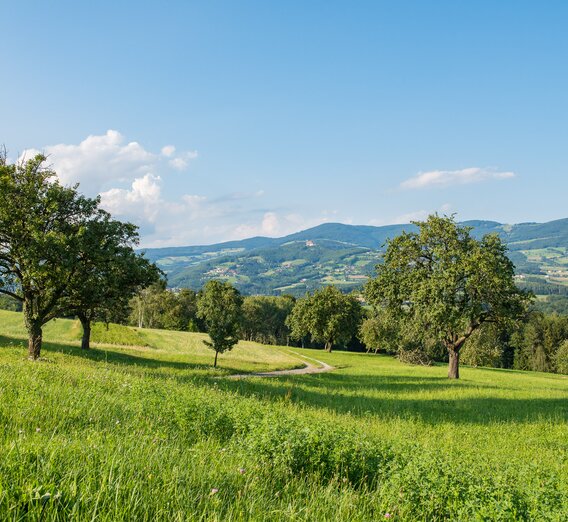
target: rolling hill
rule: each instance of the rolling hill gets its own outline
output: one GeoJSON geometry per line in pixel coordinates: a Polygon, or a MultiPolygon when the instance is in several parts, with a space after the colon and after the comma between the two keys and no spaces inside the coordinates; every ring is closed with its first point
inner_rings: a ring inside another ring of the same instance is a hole
{"type": "MultiPolygon", "coordinates": [[[[414,225],[393,225],[379,227],[328,223],[280,238],[257,237],[211,245],[145,249],[146,256],[157,264],[167,274],[169,286],[199,289],[209,279],[220,279],[229,281],[246,294],[287,294],[300,295],[324,285],[335,284],[347,291],[360,287],[369,276],[373,274],[375,265],[379,262],[386,241],[404,231],[413,231],[414,225]]],[[[498,233],[508,245],[511,258],[515,264],[520,285],[531,289],[540,295],[568,295],[568,218],[544,223],[524,223],[509,225],[491,221],[467,221],[462,224],[472,227],[473,234],[478,238],[488,233],[498,233]]]]}

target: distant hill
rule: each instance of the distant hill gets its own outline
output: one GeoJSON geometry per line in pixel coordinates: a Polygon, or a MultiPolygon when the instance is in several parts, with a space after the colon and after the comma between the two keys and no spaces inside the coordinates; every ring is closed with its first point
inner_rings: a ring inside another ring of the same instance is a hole
{"type": "MultiPolygon", "coordinates": [[[[168,275],[168,284],[172,287],[186,287],[198,289],[209,279],[221,279],[230,281],[245,294],[273,294],[290,293],[298,296],[323,285],[335,284],[347,291],[360,287],[373,272],[375,265],[379,263],[385,242],[405,231],[414,231],[414,225],[393,225],[381,227],[328,223],[280,238],[257,237],[211,245],[145,249],[146,256],[157,264],[168,275]]],[[[509,254],[516,267],[519,285],[533,289],[539,295],[568,295],[568,218],[544,223],[524,223],[508,225],[492,221],[468,221],[461,223],[470,227],[477,238],[489,233],[498,233],[509,247],[509,254]]]]}

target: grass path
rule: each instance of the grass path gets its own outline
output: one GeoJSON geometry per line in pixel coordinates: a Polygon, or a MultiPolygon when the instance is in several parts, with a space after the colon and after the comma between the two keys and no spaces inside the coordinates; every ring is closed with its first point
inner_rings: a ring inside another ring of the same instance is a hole
{"type": "Polygon", "coordinates": [[[324,362],[293,351],[288,351],[288,352],[296,355],[306,360],[315,362],[317,365],[307,362],[304,363],[304,367],[300,368],[284,370],[279,370],[267,372],[255,372],[243,374],[233,374],[227,377],[233,379],[238,379],[254,377],[272,377],[296,375],[304,375],[322,373],[333,371],[334,367],[324,362]]]}

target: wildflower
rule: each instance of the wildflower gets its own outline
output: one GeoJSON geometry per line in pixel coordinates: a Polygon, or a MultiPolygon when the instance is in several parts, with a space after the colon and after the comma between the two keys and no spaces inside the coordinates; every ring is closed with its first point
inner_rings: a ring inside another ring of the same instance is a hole
{"type": "Polygon", "coordinates": [[[387,512],[388,513],[385,513],[384,517],[388,519],[392,517],[393,515],[391,513],[387,512]]]}
{"type": "Polygon", "coordinates": [[[37,433],[41,432],[41,428],[40,427],[36,427],[36,431],[35,429],[36,433],[37,433]]]}
{"type": "Polygon", "coordinates": [[[217,488],[212,488],[210,494],[211,495],[216,495],[214,494],[218,493],[219,489],[217,488]]]}
{"type": "Polygon", "coordinates": [[[120,421],[118,420],[116,420],[116,425],[119,425],[120,423],[120,421]]]}
{"type": "Polygon", "coordinates": [[[245,468],[239,468],[238,470],[241,475],[245,474],[246,471],[245,468]]]}

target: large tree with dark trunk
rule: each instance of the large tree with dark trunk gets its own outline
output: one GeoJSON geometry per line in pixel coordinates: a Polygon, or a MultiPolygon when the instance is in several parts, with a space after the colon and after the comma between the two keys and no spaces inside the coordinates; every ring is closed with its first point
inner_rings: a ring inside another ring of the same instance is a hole
{"type": "Polygon", "coordinates": [[[403,331],[414,332],[424,340],[441,342],[446,347],[449,357],[448,378],[459,378],[459,357],[461,348],[472,333],[486,323],[500,323],[516,320],[523,316],[531,299],[531,295],[518,289],[514,281],[514,266],[507,256],[505,246],[497,235],[487,235],[479,240],[472,237],[470,227],[459,226],[452,217],[431,215],[425,222],[414,222],[418,227],[418,232],[404,233],[388,242],[383,264],[377,265],[377,277],[368,282],[365,293],[368,302],[376,307],[388,309],[403,331]]]}
{"type": "Polygon", "coordinates": [[[111,322],[127,317],[129,301],[136,292],[159,280],[160,270],[141,255],[136,253],[133,248],[138,242],[137,226],[113,220],[107,212],[99,210],[96,218],[89,222],[79,240],[79,253],[78,258],[79,268],[70,279],[61,306],[61,311],[66,315],[76,315],[83,328],[82,349],[89,349],[92,321],[111,322]]]}
{"type": "Polygon", "coordinates": [[[98,200],[85,198],[78,193],[75,187],[64,187],[58,182],[55,172],[44,166],[46,157],[39,155],[27,161],[9,164],[6,159],[6,153],[1,153],[0,158],[0,292],[22,302],[24,317],[29,339],[28,345],[29,357],[34,360],[39,358],[41,353],[43,325],[56,316],[69,283],[79,268],[79,245],[86,228],[97,212],[98,200]]]}

